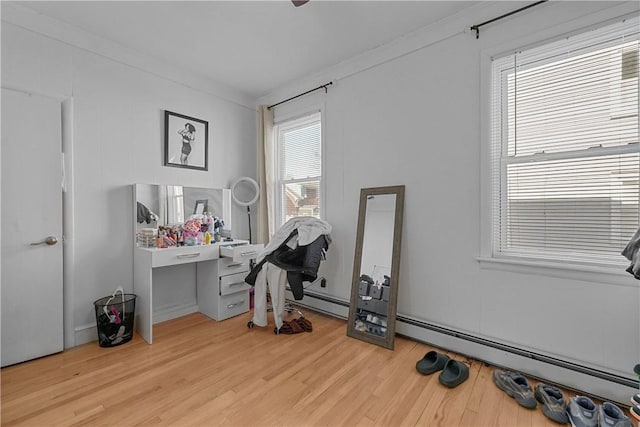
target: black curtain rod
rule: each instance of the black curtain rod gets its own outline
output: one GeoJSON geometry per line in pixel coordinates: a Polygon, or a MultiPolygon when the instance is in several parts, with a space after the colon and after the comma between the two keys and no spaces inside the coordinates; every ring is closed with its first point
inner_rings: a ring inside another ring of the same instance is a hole
{"type": "Polygon", "coordinates": [[[316,91],[320,89],[324,89],[326,94],[327,92],[328,85],[329,86],[333,84],[333,82],[329,82],[325,84],[292,97],[274,104],[267,107],[269,110],[274,107],[292,100],[310,93],[316,91]]]}
{"type": "Polygon", "coordinates": [[[471,26],[470,29],[476,32],[476,39],[480,38],[479,37],[479,29],[483,26],[512,15],[541,4],[546,2],[549,0],[541,0],[523,7],[513,11],[500,16],[476,25],[471,26]]]}

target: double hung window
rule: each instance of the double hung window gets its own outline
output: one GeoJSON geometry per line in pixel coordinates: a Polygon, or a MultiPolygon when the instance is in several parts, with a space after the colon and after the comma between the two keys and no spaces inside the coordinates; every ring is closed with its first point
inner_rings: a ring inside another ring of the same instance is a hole
{"type": "Polygon", "coordinates": [[[290,219],[297,216],[312,216],[321,219],[322,205],[322,138],[321,113],[318,112],[308,116],[280,123],[275,126],[276,144],[275,168],[276,178],[276,206],[275,211],[277,228],[290,219]]]}
{"type": "Polygon", "coordinates": [[[620,252],[639,226],[639,183],[640,167],[638,97],[638,39],[639,19],[635,17],[621,22],[492,60],[491,117],[492,222],[493,256],[544,260],[610,264],[621,261],[620,252]]]}

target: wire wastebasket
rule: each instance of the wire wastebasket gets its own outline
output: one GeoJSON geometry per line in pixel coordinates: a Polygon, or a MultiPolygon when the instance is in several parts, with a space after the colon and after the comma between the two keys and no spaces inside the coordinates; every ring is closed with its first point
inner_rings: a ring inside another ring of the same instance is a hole
{"type": "Polygon", "coordinates": [[[118,287],[111,296],[104,297],[99,299],[94,302],[98,336],[98,342],[101,347],[113,347],[130,341],[133,336],[135,312],[135,306],[136,294],[125,294],[122,287],[118,287]]]}

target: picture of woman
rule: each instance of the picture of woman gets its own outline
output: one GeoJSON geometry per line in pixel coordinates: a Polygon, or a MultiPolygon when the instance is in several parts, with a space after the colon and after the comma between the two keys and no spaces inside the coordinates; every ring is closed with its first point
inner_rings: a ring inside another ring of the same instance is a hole
{"type": "Polygon", "coordinates": [[[188,165],[188,158],[190,153],[192,149],[191,144],[195,138],[195,134],[196,128],[190,123],[186,123],[184,129],[179,130],[178,132],[182,137],[182,144],[180,160],[181,164],[188,165]]]}
{"type": "Polygon", "coordinates": [[[208,122],[195,118],[172,112],[165,110],[165,136],[164,140],[165,150],[164,165],[167,166],[185,168],[208,171],[208,122]]]}

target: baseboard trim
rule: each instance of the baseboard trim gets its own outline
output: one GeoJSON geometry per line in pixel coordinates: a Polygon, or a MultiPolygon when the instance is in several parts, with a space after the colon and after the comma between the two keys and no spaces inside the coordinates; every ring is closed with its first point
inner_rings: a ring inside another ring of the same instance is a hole
{"type": "Polygon", "coordinates": [[[287,289],[286,294],[286,301],[297,306],[306,308],[332,316],[344,319],[348,318],[349,305],[348,301],[341,300],[322,294],[306,291],[305,291],[303,300],[295,300],[291,291],[287,289]]]}
{"type": "MultiPolygon", "coordinates": [[[[598,399],[611,401],[627,406],[630,397],[639,391],[640,383],[630,378],[529,350],[426,322],[400,314],[397,315],[396,331],[399,335],[440,348],[457,353],[494,366],[518,371],[534,379],[557,385],[593,396],[598,399]]],[[[348,318],[349,302],[311,291],[306,291],[303,300],[295,301],[291,293],[287,291],[287,300],[297,305],[344,319],[348,318]]]]}
{"type": "Polygon", "coordinates": [[[74,328],[74,346],[76,346],[92,342],[98,340],[98,336],[97,327],[95,323],[93,324],[87,324],[78,326],[74,328]]]}
{"type": "Polygon", "coordinates": [[[153,324],[158,323],[170,320],[187,315],[198,312],[199,308],[197,304],[184,304],[186,305],[173,306],[169,306],[161,307],[154,309],[153,316],[153,324]]]}

